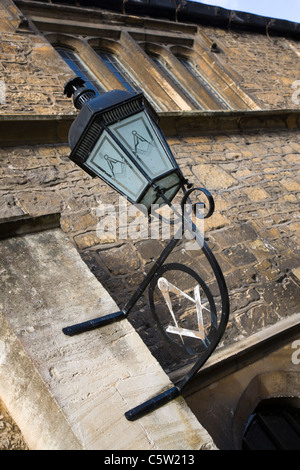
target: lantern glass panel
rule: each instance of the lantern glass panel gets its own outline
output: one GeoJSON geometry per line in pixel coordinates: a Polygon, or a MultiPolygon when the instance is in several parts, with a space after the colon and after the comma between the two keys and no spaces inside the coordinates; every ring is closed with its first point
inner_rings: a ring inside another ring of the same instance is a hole
{"type": "MultiPolygon", "coordinates": [[[[182,185],[182,183],[176,173],[173,173],[167,176],[166,176],[159,180],[157,184],[164,189],[164,194],[165,198],[171,201],[178,191],[182,185]]],[[[150,187],[146,193],[141,200],[140,203],[144,205],[148,208],[153,204],[163,205],[166,203],[164,198],[158,196],[154,188],[150,187]]]]}
{"type": "Polygon", "coordinates": [[[89,156],[85,162],[85,165],[95,173],[110,184],[117,190],[134,202],[138,200],[139,196],[148,185],[147,179],[136,169],[131,161],[128,157],[106,131],[104,130],[89,156]]]}
{"type": "Polygon", "coordinates": [[[146,113],[142,111],[110,126],[110,128],[128,151],[133,155],[137,162],[143,169],[151,179],[154,179],[174,169],[174,163],[171,159],[169,154],[161,142],[156,132],[150,119],[146,113]]]}

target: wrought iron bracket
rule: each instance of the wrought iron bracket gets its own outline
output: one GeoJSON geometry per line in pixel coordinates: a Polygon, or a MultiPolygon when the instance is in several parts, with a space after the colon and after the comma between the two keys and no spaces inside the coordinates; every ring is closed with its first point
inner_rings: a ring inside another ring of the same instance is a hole
{"type": "MultiPolygon", "coordinates": [[[[194,364],[184,378],[175,386],[151,398],[145,402],[125,413],[125,417],[130,421],[134,421],[169,402],[180,395],[187,384],[197,373],[211,355],[219,343],[226,329],[229,315],[229,299],[228,292],[224,277],[217,260],[190,218],[184,214],[184,205],[189,202],[195,214],[198,203],[192,204],[190,200],[191,194],[197,190],[204,194],[208,202],[208,208],[204,203],[200,203],[208,209],[204,218],[210,217],[214,211],[214,201],[210,192],[203,188],[191,188],[185,191],[181,202],[182,214],[178,213],[167,199],[164,200],[174,211],[180,217],[188,224],[188,228],[193,234],[212,270],[217,284],[221,303],[220,314],[218,318],[211,292],[201,277],[192,269],[178,263],[165,264],[166,260],[179,242],[181,237],[174,236],[163,250],[160,256],[155,262],[143,281],[121,311],[63,328],[63,333],[69,336],[75,335],[126,319],[145,290],[149,287],[151,311],[155,318],[155,304],[153,298],[153,291],[158,281],[165,272],[171,269],[185,272],[194,278],[205,293],[210,307],[211,322],[209,332],[203,341],[203,345],[194,364]]],[[[175,333],[180,335],[180,329],[176,329],[175,333]]],[[[198,302],[198,309],[202,304],[198,302]]],[[[159,195],[164,198],[163,192],[159,195]]],[[[186,333],[181,331],[181,335],[186,333]]]]}

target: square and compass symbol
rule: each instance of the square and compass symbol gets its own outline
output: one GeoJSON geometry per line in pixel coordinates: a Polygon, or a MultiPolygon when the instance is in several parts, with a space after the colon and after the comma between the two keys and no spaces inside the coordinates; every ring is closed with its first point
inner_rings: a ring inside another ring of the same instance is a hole
{"type": "Polygon", "coordinates": [[[162,266],[149,286],[149,301],[152,314],[160,331],[165,339],[178,353],[182,353],[185,356],[194,356],[207,349],[211,343],[212,338],[215,333],[217,326],[217,307],[210,288],[203,280],[198,273],[188,266],[177,263],[170,263],[162,266]]]}

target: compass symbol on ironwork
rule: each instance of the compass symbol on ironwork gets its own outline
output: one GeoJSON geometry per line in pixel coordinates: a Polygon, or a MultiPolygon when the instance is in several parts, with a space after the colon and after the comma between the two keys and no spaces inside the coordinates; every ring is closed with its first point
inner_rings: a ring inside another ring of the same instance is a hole
{"type": "Polygon", "coordinates": [[[199,274],[189,267],[178,263],[163,264],[150,284],[149,291],[149,300],[152,314],[165,340],[174,348],[185,355],[194,356],[206,350],[211,343],[216,332],[217,324],[217,308],[212,294],[210,289],[200,276],[199,274]],[[180,288],[175,285],[182,285],[184,283],[186,288],[180,288]]]}
{"type": "Polygon", "coordinates": [[[198,284],[194,289],[194,298],[188,295],[175,286],[162,276],[158,281],[158,287],[162,293],[171,315],[175,325],[169,325],[165,332],[179,335],[183,344],[185,343],[183,337],[190,337],[199,339],[204,341],[205,337],[203,319],[203,313],[202,315],[203,308],[209,311],[210,310],[203,306],[201,302],[200,289],[198,284]],[[194,303],[196,307],[197,318],[197,322],[198,330],[187,329],[179,326],[172,306],[172,302],[170,297],[170,293],[174,293],[187,299],[194,303]]]}

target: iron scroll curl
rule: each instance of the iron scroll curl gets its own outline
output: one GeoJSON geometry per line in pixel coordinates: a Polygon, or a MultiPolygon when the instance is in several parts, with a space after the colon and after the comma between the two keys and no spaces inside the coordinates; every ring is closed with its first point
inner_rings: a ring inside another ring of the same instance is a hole
{"type": "Polygon", "coordinates": [[[187,201],[192,207],[192,209],[194,213],[197,217],[201,217],[200,213],[197,210],[197,205],[200,205],[206,208],[206,204],[202,202],[197,202],[193,204],[192,203],[190,199],[191,194],[195,191],[199,191],[203,193],[208,201],[209,205],[208,204],[208,209],[206,213],[203,217],[205,219],[210,217],[214,214],[215,206],[214,199],[211,193],[205,188],[199,187],[194,187],[196,188],[191,188],[185,191],[184,195],[181,202],[181,208],[183,213],[184,209],[185,205],[186,207],[187,201]]]}
{"type": "Polygon", "coordinates": [[[197,373],[209,358],[217,347],[225,331],[228,322],[230,306],[228,292],[224,277],[217,261],[207,244],[204,242],[202,249],[214,272],[218,287],[221,299],[221,312],[217,325],[215,321],[215,311],[212,315],[212,321],[209,340],[206,344],[206,347],[201,350],[194,364],[183,378],[173,387],[161,393],[138,406],[130,410],[125,413],[126,418],[130,421],[134,421],[142,417],[152,411],[157,409],[177,397],[181,395],[184,389],[191,380],[195,377],[197,373]]]}

